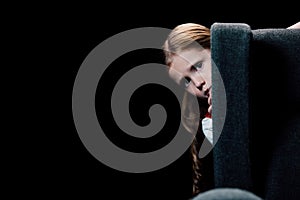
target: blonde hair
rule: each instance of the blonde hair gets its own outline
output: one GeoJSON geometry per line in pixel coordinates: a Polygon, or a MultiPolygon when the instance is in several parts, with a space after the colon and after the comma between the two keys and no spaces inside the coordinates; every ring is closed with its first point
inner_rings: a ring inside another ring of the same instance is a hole
{"type": "MultiPolygon", "coordinates": [[[[185,23],[177,26],[171,31],[163,45],[163,49],[165,57],[165,62],[170,68],[172,61],[173,55],[178,54],[182,51],[191,48],[201,48],[210,49],[210,29],[202,25],[194,23],[185,23]]],[[[194,109],[195,107],[192,102],[191,98],[196,98],[191,96],[187,91],[183,98],[181,111],[182,115],[182,121],[183,125],[189,132],[194,133],[198,132],[199,124],[201,127],[200,121],[203,117],[206,111],[207,111],[207,107],[203,108],[199,108],[200,113],[196,113],[194,109]]],[[[199,148],[199,144],[195,136],[191,146],[191,153],[193,172],[193,196],[201,192],[200,183],[202,175],[200,171],[201,165],[198,155],[199,148]]]]}
{"type": "Polygon", "coordinates": [[[175,27],[168,36],[163,46],[163,48],[165,55],[165,62],[169,67],[172,61],[172,55],[180,52],[185,49],[190,48],[201,45],[204,48],[210,48],[210,29],[202,25],[194,23],[184,23],[186,24],[182,24],[175,27]]]}

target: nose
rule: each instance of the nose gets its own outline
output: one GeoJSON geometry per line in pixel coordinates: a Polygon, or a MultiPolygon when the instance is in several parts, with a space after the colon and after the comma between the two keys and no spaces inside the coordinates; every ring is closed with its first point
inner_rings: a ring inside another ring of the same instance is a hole
{"type": "Polygon", "coordinates": [[[197,73],[196,73],[192,75],[191,74],[191,79],[193,83],[195,86],[196,87],[200,90],[203,90],[203,86],[205,85],[205,81],[202,76],[197,73]]]}

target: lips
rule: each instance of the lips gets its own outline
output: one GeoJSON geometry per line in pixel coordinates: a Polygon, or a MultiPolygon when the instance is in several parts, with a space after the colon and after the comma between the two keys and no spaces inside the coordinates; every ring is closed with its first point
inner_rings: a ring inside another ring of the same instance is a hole
{"type": "Polygon", "coordinates": [[[212,104],[212,100],[210,95],[209,94],[208,100],[208,104],[211,105],[212,104]]]}
{"type": "Polygon", "coordinates": [[[212,103],[211,92],[210,88],[212,88],[210,87],[207,89],[206,89],[204,93],[206,97],[207,95],[208,99],[208,105],[209,105],[208,109],[208,113],[211,114],[212,110],[212,103]]]}
{"type": "Polygon", "coordinates": [[[208,99],[211,95],[210,94],[211,89],[210,91],[211,87],[212,86],[208,87],[204,92],[204,95],[208,97],[208,99]]]}

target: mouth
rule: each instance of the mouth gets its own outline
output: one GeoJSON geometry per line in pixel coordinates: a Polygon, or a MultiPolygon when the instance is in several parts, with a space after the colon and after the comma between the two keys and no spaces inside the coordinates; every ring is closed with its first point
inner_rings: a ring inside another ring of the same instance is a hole
{"type": "Polygon", "coordinates": [[[209,87],[204,91],[204,95],[208,97],[210,96],[210,92],[211,86],[209,87]]]}

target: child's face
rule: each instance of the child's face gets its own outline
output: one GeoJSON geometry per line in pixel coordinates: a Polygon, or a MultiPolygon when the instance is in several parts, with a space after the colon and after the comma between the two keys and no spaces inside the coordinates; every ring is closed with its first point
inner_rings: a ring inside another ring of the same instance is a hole
{"type": "Polygon", "coordinates": [[[211,54],[210,49],[202,49],[192,48],[184,50],[177,54],[172,57],[172,63],[170,64],[169,75],[175,82],[185,88],[189,92],[194,95],[201,98],[206,98],[211,108],[211,54]]]}

